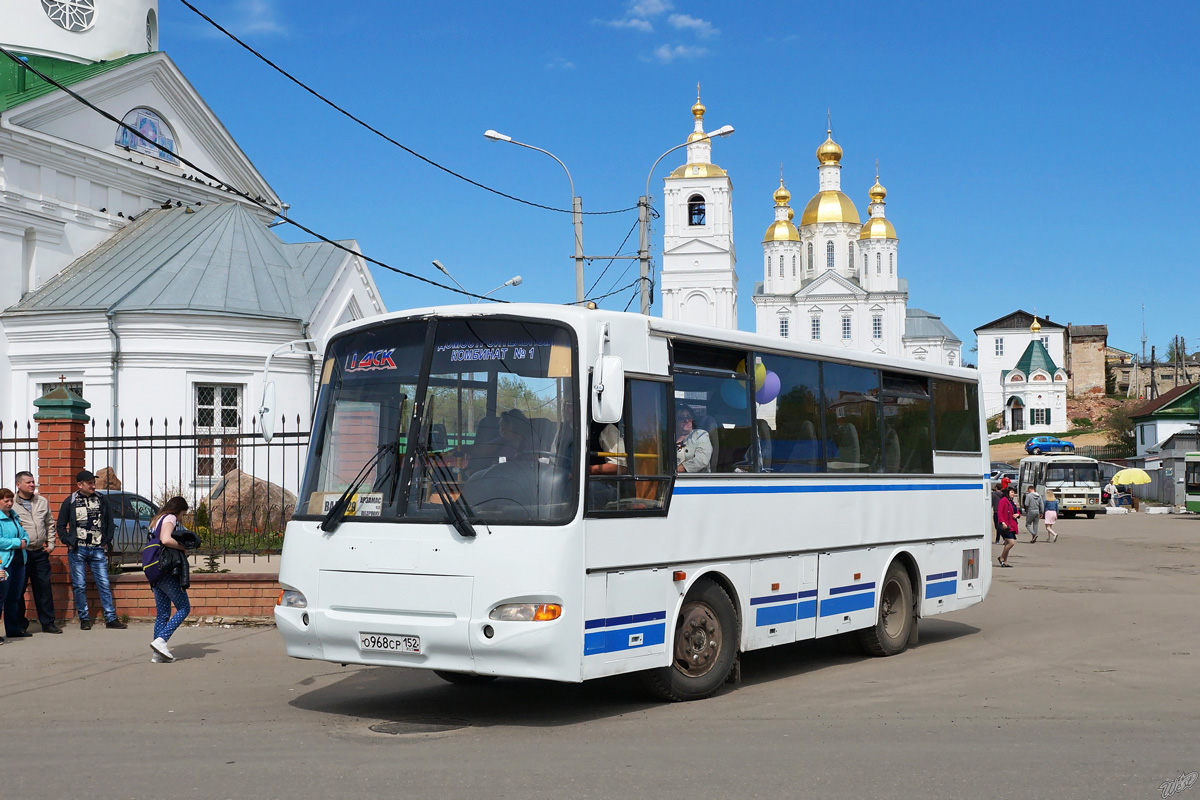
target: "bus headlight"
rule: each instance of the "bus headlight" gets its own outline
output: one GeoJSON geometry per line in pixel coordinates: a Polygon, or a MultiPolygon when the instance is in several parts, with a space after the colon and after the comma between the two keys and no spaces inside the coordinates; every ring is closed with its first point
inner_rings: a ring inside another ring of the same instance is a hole
{"type": "Polygon", "coordinates": [[[302,609],[307,607],[307,601],[305,597],[301,592],[294,590],[283,590],[280,594],[276,605],[287,608],[298,608],[302,609]]]}
{"type": "Polygon", "coordinates": [[[560,604],[544,604],[522,603],[501,605],[490,611],[489,618],[494,620],[509,621],[548,621],[557,619],[561,616],[562,608],[560,604]]]}

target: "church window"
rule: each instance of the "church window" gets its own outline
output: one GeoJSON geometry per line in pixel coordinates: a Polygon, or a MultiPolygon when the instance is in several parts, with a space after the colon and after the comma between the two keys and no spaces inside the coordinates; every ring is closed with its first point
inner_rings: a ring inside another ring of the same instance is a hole
{"type": "Polygon", "coordinates": [[[807,248],[807,254],[808,258],[807,269],[810,274],[813,271],[814,265],[814,252],[813,243],[809,241],[807,248]]]}
{"type": "Polygon", "coordinates": [[[196,476],[203,478],[216,478],[238,468],[238,438],[241,432],[241,405],[242,387],[238,385],[196,384],[194,388],[195,394],[195,432],[200,437],[196,441],[196,476]]]}
{"type": "Polygon", "coordinates": [[[852,339],[852,321],[850,315],[844,315],[842,318],[842,340],[848,340],[852,339]]]}
{"type": "Polygon", "coordinates": [[[95,9],[95,0],[42,0],[42,7],[47,17],[62,29],[74,33],[86,31],[94,25],[95,9]]]}
{"type": "Polygon", "coordinates": [[[122,120],[122,125],[117,128],[114,140],[115,145],[127,151],[134,151],[173,164],[177,164],[175,135],[167,123],[155,112],[147,108],[138,107],[129,111],[122,120]]]}
{"type": "Polygon", "coordinates": [[[894,275],[894,266],[895,254],[891,253],[889,256],[889,275],[894,275]]]}
{"type": "Polygon", "coordinates": [[[792,258],[792,276],[793,278],[797,277],[797,257],[793,253],[792,258]]]}
{"type": "Polygon", "coordinates": [[[784,256],[780,254],[778,264],[778,273],[781,278],[785,276],[784,269],[784,256]]]}
{"type": "Polygon", "coordinates": [[[83,389],[83,381],[68,381],[61,384],[57,382],[41,384],[39,397],[44,396],[61,385],[81,398],[84,396],[83,389]]]}
{"type": "Polygon", "coordinates": [[[701,226],[705,225],[706,217],[706,206],[704,198],[698,194],[690,197],[688,203],[689,226],[701,226]]]}
{"type": "Polygon", "coordinates": [[[874,315],[872,318],[872,338],[876,340],[882,339],[882,315],[874,315]]]}
{"type": "Polygon", "coordinates": [[[829,241],[827,244],[827,269],[833,270],[835,265],[835,249],[833,241],[829,241]]]}
{"type": "Polygon", "coordinates": [[[1050,419],[1049,409],[1041,408],[1034,409],[1030,409],[1030,425],[1045,425],[1049,424],[1049,417],[1050,419]]]}
{"type": "Polygon", "coordinates": [[[853,271],[854,267],[853,244],[849,242],[848,247],[848,270],[853,271]]]}
{"type": "Polygon", "coordinates": [[[868,254],[865,252],[863,252],[863,269],[864,277],[867,273],[868,269],[868,254]]]}
{"type": "Polygon", "coordinates": [[[789,319],[785,316],[781,316],[779,319],[779,336],[782,338],[788,338],[789,334],[789,319]]]}
{"type": "Polygon", "coordinates": [[[947,360],[949,365],[954,366],[956,360],[955,353],[952,351],[947,354],[947,360]]]}
{"type": "Polygon", "coordinates": [[[766,258],[766,277],[769,278],[771,277],[772,260],[769,254],[766,258]]]}
{"type": "Polygon", "coordinates": [[[876,259],[877,275],[881,275],[881,254],[876,252],[876,259]]]}
{"type": "Polygon", "coordinates": [[[1043,346],[1048,350],[1049,344],[1049,336],[1041,336],[1040,340],[1043,346]]]}
{"type": "Polygon", "coordinates": [[[996,337],[994,340],[994,355],[998,357],[1004,355],[1004,341],[1002,337],[996,337]]]}
{"type": "Polygon", "coordinates": [[[821,322],[820,317],[814,315],[811,319],[811,339],[818,342],[821,338],[821,322]]]}

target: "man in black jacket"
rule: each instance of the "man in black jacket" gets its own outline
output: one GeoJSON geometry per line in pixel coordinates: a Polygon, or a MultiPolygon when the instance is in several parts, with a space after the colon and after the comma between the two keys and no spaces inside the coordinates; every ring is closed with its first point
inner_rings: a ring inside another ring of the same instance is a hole
{"type": "Polygon", "coordinates": [[[64,500],[57,518],[56,528],[59,541],[67,546],[69,567],[75,603],[82,630],[90,630],[92,625],[87,602],[85,565],[90,568],[103,607],[107,628],[122,629],[128,627],[117,616],[107,571],[107,549],[113,537],[114,525],[106,498],[96,493],[96,476],[85,468],[76,475],[77,490],[64,500]]]}

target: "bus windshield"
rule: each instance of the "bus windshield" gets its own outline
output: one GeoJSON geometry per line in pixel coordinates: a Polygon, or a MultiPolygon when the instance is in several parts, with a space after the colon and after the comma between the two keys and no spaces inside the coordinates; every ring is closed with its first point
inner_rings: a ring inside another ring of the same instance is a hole
{"type": "Polygon", "coordinates": [[[1046,466],[1045,485],[1091,485],[1098,486],[1100,482],[1099,465],[1094,463],[1053,463],[1046,466]]]}
{"type": "Polygon", "coordinates": [[[449,520],[452,502],[473,521],[501,523],[562,523],[574,516],[577,491],[573,447],[578,421],[573,402],[577,388],[572,337],[568,328],[542,322],[491,317],[388,323],[355,330],[331,342],[325,360],[307,469],[298,508],[306,516],[322,516],[355,481],[362,480],[344,516],[350,519],[376,518],[438,523],[449,520]]]}

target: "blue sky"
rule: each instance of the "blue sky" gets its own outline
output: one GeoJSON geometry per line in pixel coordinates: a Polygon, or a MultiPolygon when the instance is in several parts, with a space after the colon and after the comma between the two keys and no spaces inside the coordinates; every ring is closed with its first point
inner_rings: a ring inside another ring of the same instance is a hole
{"type": "MultiPolygon", "coordinates": [[[[1193,38],[1200,27],[1200,4],[1161,2],[1135,9],[1116,3],[709,3],[657,0],[605,3],[321,3],[304,0],[195,0],[197,5],[292,73],[421,154],[491,187],[542,204],[569,208],[569,186],[560,166],[539,153],[483,139],[489,127],[550,151],[566,162],[587,212],[634,206],[654,160],[689,134],[696,83],[700,81],[709,130],[730,123],[737,133],[714,144],[714,159],[733,179],[740,327],[753,328],[752,284],[762,278],[760,239],[771,221],[780,166],[798,209],[817,189],[815,149],[824,139],[826,108],[831,109],[835,137],[844,149],[842,184],[864,218],[876,157],[900,243],[899,273],[909,281],[910,305],[940,314],[970,349],[975,327],[1020,307],[1065,323],[1108,324],[1110,345],[1140,351],[1142,303],[1147,337],[1162,353],[1175,333],[1200,349],[1200,278],[1196,257],[1196,133],[1200,126],[1200,57],[1193,38]]],[[[469,289],[482,293],[521,273],[526,283],[495,294],[514,301],[567,302],[575,296],[570,215],[530,208],[461,182],[371,135],[294,87],[173,0],[161,0],[161,43],[300,220],[332,238],[357,238],[366,254],[441,281],[430,260],[437,258],[469,289]]],[[[456,301],[455,295],[375,268],[374,275],[390,309],[456,301]]],[[[613,253],[637,219],[634,211],[584,222],[587,253],[613,253]]],[[[617,261],[591,294],[632,282],[637,264],[617,261]]],[[[651,182],[651,194],[661,198],[662,177],[684,161],[681,151],[664,159],[651,182]]],[[[604,307],[623,309],[633,290],[601,302],[604,307]]],[[[599,262],[588,267],[589,287],[605,267],[599,262]]],[[[656,258],[663,242],[657,225],[652,233],[656,258]]],[[[623,252],[636,250],[636,230],[623,252]]]]}

